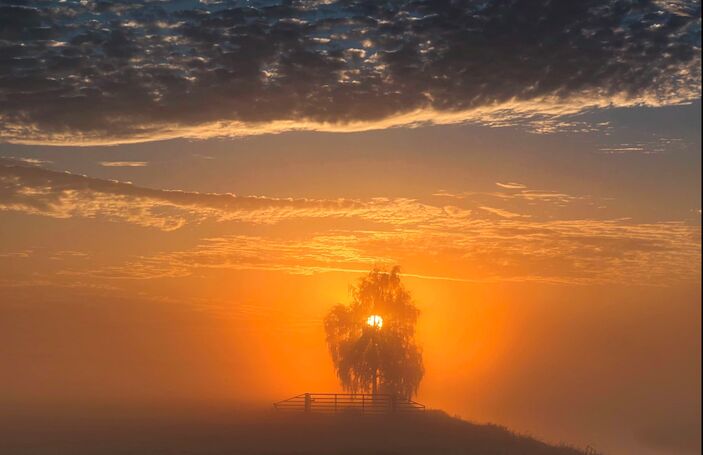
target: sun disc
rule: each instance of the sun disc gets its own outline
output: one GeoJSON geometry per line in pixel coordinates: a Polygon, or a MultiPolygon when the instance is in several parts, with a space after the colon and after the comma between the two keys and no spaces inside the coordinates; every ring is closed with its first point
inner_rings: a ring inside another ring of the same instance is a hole
{"type": "Polygon", "coordinates": [[[367,320],[367,324],[372,327],[379,329],[382,328],[383,324],[383,320],[381,316],[377,315],[370,315],[367,320]]]}

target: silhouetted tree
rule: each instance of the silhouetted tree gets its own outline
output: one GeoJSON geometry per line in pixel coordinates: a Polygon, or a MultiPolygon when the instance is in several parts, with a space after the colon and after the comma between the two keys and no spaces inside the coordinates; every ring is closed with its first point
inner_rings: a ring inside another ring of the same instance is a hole
{"type": "Polygon", "coordinates": [[[331,309],[324,320],[327,341],[337,375],[346,391],[354,392],[388,393],[407,400],[416,393],[424,373],[421,350],[415,343],[415,327],[419,312],[413,303],[410,294],[401,283],[398,266],[387,272],[375,268],[351,289],[352,302],[348,305],[338,304],[331,309]],[[368,320],[373,315],[380,316],[381,320],[368,320]]]}

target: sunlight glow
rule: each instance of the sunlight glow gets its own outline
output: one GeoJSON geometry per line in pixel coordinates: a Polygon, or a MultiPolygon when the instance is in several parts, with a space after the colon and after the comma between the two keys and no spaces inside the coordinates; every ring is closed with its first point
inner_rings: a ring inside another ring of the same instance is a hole
{"type": "Polygon", "coordinates": [[[377,315],[370,315],[367,320],[367,324],[378,329],[382,328],[383,324],[383,320],[381,316],[377,315]]]}

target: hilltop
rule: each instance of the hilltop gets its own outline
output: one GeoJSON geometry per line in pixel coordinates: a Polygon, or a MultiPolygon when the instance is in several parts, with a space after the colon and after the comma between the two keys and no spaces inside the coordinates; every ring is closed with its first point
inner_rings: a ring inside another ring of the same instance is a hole
{"type": "Polygon", "coordinates": [[[387,454],[420,455],[449,454],[486,455],[490,454],[551,455],[580,455],[585,453],[570,447],[549,445],[533,438],[516,434],[503,427],[490,424],[477,425],[448,415],[440,411],[429,411],[424,413],[388,416],[344,416],[308,415],[291,418],[282,417],[273,419],[270,423],[283,438],[267,447],[267,453],[273,453],[326,454],[387,454]]]}
{"type": "Polygon", "coordinates": [[[27,421],[15,420],[1,432],[0,452],[18,455],[31,454],[35,455],[69,453],[76,455],[121,455],[125,454],[252,455],[366,455],[428,455],[451,454],[484,455],[584,455],[583,451],[563,446],[552,446],[530,437],[518,435],[502,427],[488,424],[480,425],[449,416],[441,411],[428,411],[424,413],[375,416],[303,414],[285,414],[273,412],[256,414],[236,413],[212,415],[195,413],[178,416],[117,415],[87,416],[59,419],[55,418],[27,421]]]}

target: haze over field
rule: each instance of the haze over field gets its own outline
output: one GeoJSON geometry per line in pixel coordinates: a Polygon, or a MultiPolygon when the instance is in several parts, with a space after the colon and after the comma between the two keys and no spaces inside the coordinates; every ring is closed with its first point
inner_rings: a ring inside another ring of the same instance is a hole
{"type": "Polygon", "coordinates": [[[145,419],[190,411],[240,417],[298,393],[340,391],[322,323],[331,306],[350,303],[349,287],[372,269],[401,265],[401,277],[419,311],[415,335],[425,365],[416,400],[474,422],[493,422],[549,442],[593,447],[605,453],[684,454],[700,452],[701,354],[701,3],[686,1],[479,2],[267,1],[182,1],[143,2],[5,1],[0,10],[0,272],[0,416],[29,441],[58,420],[145,419]]]}

